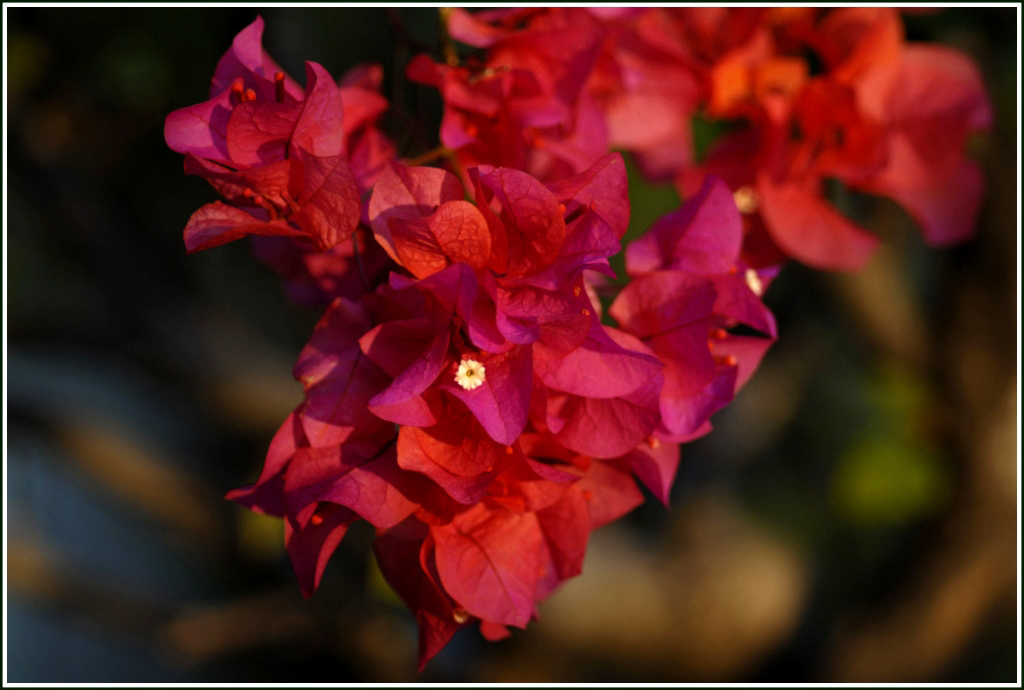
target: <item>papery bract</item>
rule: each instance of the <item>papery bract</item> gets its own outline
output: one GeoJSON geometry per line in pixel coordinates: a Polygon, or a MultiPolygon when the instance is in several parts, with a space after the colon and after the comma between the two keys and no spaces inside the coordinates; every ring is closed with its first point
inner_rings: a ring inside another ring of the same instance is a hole
{"type": "Polygon", "coordinates": [[[482,503],[459,514],[451,524],[430,529],[437,545],[436,555],[438,571],[445,589],[472,615],[501,624],[525,627],[533,611],[542,536],[536,516],[530,513],[518,514],[506,509],[489,509],[482,503]]]}
{"type": "MultiPolygon", "coordinates": [[[[707,178],[700,192],[680,209],[660,218],[647,234],[626,248],[627,270],[635,279],[620,292],[609,311],[624,330],[640,338],[664,363],[664,385],[660,392],[661,428],[673,440],[684,440],[707,429],[708,417],[730,401],[737,381],[737,357],[728,353],[728,327],[741,323],[767,334],[765,350],[775,336],[774,318],[759,300],[764,287],[754,269],[746,268],[752,278],[740,273],[742,225],[739,212],[727,187],[719,179],[707,178]],[[758,280],[756,293],[748,280],[758,280]]],[[[744,362],[745,370],[760,359],[744,362]]]]}
{"type": "Polygon", "coordinates": [[[990,125],[991,114],[977,70],[956,51],[905,43],[898,14],[891,8],[565,8],[444,11],[446,35],[466,45],[444,44],[445,65],[423,54],[410,61],[406,76],[442,92],[441,147],[414,160],[440,156],[449,169],[402,164],[376,123],[386,108],[380,67],[361,66],[336,83],[322,66],[308,61],[303,90],[261,49],[262,20],[244,29],[217,67],[208,101],[170,114],[164,131],[170,148],[185,154],[185,172],[205,178],[224,199],[197,210],[185,230],[186,247],[192,251],[259,234],[258,250],[308,301],[329,305],[294,367],[305,396],[273,438],[260,479],[228,496],[257,511],[284,517],[286,546],[304,594],[316,589],[330,556],[354,521],[365,520],[376,529],[375,554],[382,574],[418,620],[421,669],[463,625],[476,625],[486,639],[501,639],[538,616],[538,605],[566,579],[581,573],[590,533],[642,503],[641,483],[667,505],[680,462],[680,445],[711,430],[710,419],[749,379],[778,334],[763,295],[786,257],[828,269],[851,270],[867,262],[879,239],[837,211],[824,191],[832,183],[893,198],[919,222],[931,244],[957,242],[969,234],[983,188],[979,169],[962,155],[969,134],[990,125]],[[616,283],[609,259],[619,251],[631,217],[625,164],[608,146],[629,150],[646,176],[674,179],[686,202],[633,240],[624,255],[628,282],[616,283]],[[728,131],[694,164],[690,129],[694,115],[728,131]]]}
{"type": "Polygon", "coordinates": [[[408,66],[409,79],[439,88],[445,105],[440,133],[441,143],[456,152],[463,168],[486,164],[519,169],[546,181],[584,170],[607,151],[604,121],[583,88],[597,56],[603,36],[601,25],[582,8],[528,8],[471,14],[458,9],[452,11],[448,29],[455,39],[486,49],[484,60],[465,67],[436,64],[425,55],[417,56],[408,66]]]}
{"type": "Polygon", "coordinates": [[[565,223],[557,199],[545,186],[528,174],[510,168],[498,168],[476,176],[476,204],[482,208],[493,198],[500,204],[501,211],[496,220],[491,223],[491,232],[499,235],[498,242],[503,251],[491,265],[496,272],[512,275],[523,275],[534,272],[552,262],[565,240],[565,223]]]}
{"type": "Polygon", "coordinates": [[[989,127],[991,115],[980,77],[970,61],[952,49],[904,42],[899,14],[893,8],[839,8],[824,15],[817,23],[791,18],[751,34],[748,41],[720,58],[714,68],[710,112],[719,117],[744,117],[750,128],[731,134],[716,145],[701,166],[677,170],[677,184],[685,195],[698,190],[702,172],[723,177],[743,197],[754,228],[764,227],[775,246],[787,255],[816,267],[834,270],[855,270],[863,265],[879,243],[876,237],[839,213],[823,193],[826,180],[836,180],[853,189],[886,196],[900,203],[918,222],[928,243],[942,245],[964,240],[973,232],[982,185],[980,169],[963,155],[967,134],[989,127]],[[825,72],[809,79],[803,58],[791,54],[809,47],[824,62],[825,72]]]}
{"type": "Polygon", "coordinates": [[[408,167],[391,162],[383,171],[373,191],[369,205],[369,215],[374,232],[383,248],[397,261],[399,260],[391,235],[390,220],[418,221],[432,214],[445,202],[460,200],[464,197],[462,186],[457,177],[439,168],[417,167],[408,167]]]}
{"type": "Polygon", "coordinates": [[[219,205],[209,204],[192,216],[183,236],[189,252],[209,248],[246,235],[286,235],[302,239],[318,250],[330,249],[349,237],[360,219],[359,192],[346,155],[347,137],[341,91],[323,67],[310,61],[306,65],[306,87],[304,95],[261,49],[262,20],[257,20],[238,36],[232,49],[222,60],[214,77],[211,101],[170,113],[165,124],[165,138],[171,148],[187,155],[186,171],[207,178],[243,215],[225,213],[219,205]],[[263,173],[269,167],[273,175],[263,173]]]}

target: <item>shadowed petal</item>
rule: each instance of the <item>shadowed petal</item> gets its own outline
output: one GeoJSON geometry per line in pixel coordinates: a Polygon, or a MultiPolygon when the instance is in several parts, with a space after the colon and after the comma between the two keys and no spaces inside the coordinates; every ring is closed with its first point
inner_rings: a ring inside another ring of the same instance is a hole
{"type": "Polygon", "coordinates": [[[250,234],[262,235],[302,236],[301,232],[289,226],[282,221],[269,222],[263,221],[239,209],[221,202],[215,202],[205,205],[192,214],[183,233],[185,245],[189,253],[218,246],[250,234]]]}
{"type": "Polygon", "coordinates": [[[493,440],[502,445],[512,445],[525,428],[532,389],[532,349],[523,347],[516,347],[506,352],[497,354],[481,353],[476,359],[484,365],[486,373],[484,382],[472,390],[467,390],[456,384],[453,377],[443,379],[439,387],[451,393],[464,402],[493,440]]]}
{"type": "Polygon", "coordinates": [[[526,626],[534,610],[534,595],[538,578],[539,555],[543,538],[535,513],[518,514],[501,508],[488,510],[481,504],[456,516],[450,525],[430,528],[436,543],[436,562],[441,581],[451,596],[471,614],[490,621],[522,628],[526,626]]]}

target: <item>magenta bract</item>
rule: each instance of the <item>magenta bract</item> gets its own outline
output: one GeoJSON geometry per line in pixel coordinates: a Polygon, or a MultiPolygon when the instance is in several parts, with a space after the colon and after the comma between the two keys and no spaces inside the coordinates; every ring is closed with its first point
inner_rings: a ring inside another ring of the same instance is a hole
{"type": "MultiPolygon", "coordinates": [[[[388,109],[381,66],[358,65],[336,82],[322,65],[307,61],[303,88],[263,51],[261,18],[241,31],[216,67],[207,101],[168,114],[164,138],[184,159],[184,172],[205,179],[222,198],[193,212],[183,234],[190,253],[251,235],[258,255],[277,270],[293,298],[326,308],[294,368],[304,397],[273,437],[258,481],[227,496],[252,510],[284,518],[285,543],[304,595],[316,590],[330,557],[354,521],[365,520],[376,529],[375,554],[384,577],[418,620],[420,668],[463,626],[474,624],[487,639],[498,640],[537,617],[537,605],[581,569],[591,531],[629,512],[644,499],[638,481],[667,506],[680,461],[680,445],[710,431],[712,418],[749,379],[777,337],[775,318],[762,299],[784,260],[792,258],[820,268],[854,270],[869,260],[880,239],[841,214],[824,191],[833,183],[893,199],[913,216],[931,245],[958,242],[972,233],[984,185],[979,167],[963,155],[968,136],[991,125],[991,110],[975,65],[952,49],[906,43],[899,13],[891,8],[534,7],[444,11],[447,42],[439,55],[417,55],[403,70],[408,79],[438,89],[444,106],[437,141],[408,152],[421,131],[397,139],[412,161],[442,160],[442,168],[405,163],[377,124],[388,109]],[[642,175],[674,182],[686,202],[646,228],[631,228],[626,164],[610,147],[629,152],[642,175]],[[696,165],[693,159],[693,117],[729,126],[696,165]],[[625,276],[616,276],[610,261],[627,237],[625,276]]],[[[388,125],[404,129],[410,113],[397,112],[388,125]]]]}

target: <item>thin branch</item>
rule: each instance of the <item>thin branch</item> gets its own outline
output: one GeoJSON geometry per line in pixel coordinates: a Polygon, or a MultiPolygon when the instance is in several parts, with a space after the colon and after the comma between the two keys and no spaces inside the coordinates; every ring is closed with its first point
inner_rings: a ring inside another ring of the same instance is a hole
{"type": "Polygon", "coordinates": [[[408,161],[405,165],[414,166],[423,165],[440,158],[448,158],[452,156],[454,152],[446,147],[442,145],[423,153],[408,161]]]}
{"type": "Polygon", "coordinates": [[[447,65],[452,66],[458,65],[459,61],[455,45],[448,30],[448,23],[453,10],[451,7],[438,7],[440,22],[440,36],[441,50],[447,65]]]}
{"type": "Polygon", "coordinates": [[[370,284],[365,271],[359,251],[358,238],[358,230],[352,233],[351,237],[353,248],[353,255],[362,284],[367,293],[371,292],[370,284]]]}

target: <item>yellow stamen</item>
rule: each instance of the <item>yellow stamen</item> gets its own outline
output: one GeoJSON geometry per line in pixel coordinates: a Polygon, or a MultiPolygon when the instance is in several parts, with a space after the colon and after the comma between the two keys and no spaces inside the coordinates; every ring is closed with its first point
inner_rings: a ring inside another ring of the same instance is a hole
{"type": "Polygon", "coordinates": [[[754,189],[748,186],[744,186],[736,190],[733,195],[736,204],[741,213],[749,215],[754,213],[758,210],[759,204],[758,196],[754,189]]]}
{"type": "Polygon", "coordinates": [[[456,382],[466,390],[473,390],[485,381],[485,368],[480,362],[470,359],[463,359],[460,363],[455,378],[456,382]]]}

